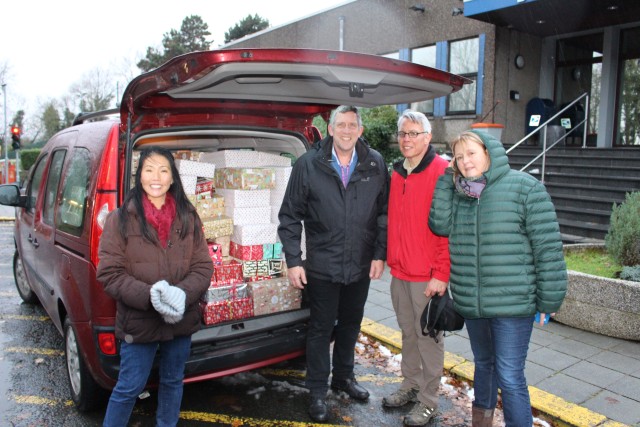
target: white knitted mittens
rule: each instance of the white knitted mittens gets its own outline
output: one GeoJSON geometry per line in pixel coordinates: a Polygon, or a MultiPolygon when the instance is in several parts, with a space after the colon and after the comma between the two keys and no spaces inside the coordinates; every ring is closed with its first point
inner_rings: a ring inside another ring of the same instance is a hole
{"type": "Polygon", "coordinates": [[[151,288],[150,293],[151,302],[156,311],[158,311],[162,316],[165,322],[169,324],[175,324],[182,320],[184,314],[186,295],[183,290],[175,286],[173,286],[164,280],[156,282],[151,288]]]}

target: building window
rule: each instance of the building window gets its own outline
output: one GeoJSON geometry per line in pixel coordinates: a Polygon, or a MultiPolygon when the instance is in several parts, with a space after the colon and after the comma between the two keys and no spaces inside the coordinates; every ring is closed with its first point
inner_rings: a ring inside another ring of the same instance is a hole
{"type": "Polygon", "coordinates": [[[617,109],[618,130],[615,141],[615,145],[622,146],[640,146],[640,71],[640,45],[638,42],[640,35],[640,27],[636,27],[622,32],[621,43],[619,71],[618,102],[617,109]]]}
{"type": "MultiPolygon", "coordinates": [[[[411,62],[429,67],[436,68],[436,45],[431,45],[418,48],[411,49],[411,62]]],[[[433,115],[434,111],[434,99],[425,101],[412,103],[411,105],[411,109],[421,112],[427,115],[433,115]]]]}
{"type": "Polygon", "coordinates": [[[476,102],[477,84],[479,64],[479,39],[475,38],[449,42],[449,72],[474,80],[472,84],[464,85],[460,91],[452,94],[448,97],[447,114],[474,114],[476,109],[476,102]]]}

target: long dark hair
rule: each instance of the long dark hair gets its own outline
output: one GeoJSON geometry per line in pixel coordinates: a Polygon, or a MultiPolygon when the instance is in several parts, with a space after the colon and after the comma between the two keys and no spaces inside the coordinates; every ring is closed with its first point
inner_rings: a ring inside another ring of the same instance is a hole
{"type": "Polygon", "coordinates": [[[123,239],[127,242],[127,225],[129,218],[128,205],[133,202],[140,224],[142,233],[144,238],[152,242],[158,242],[156,235],[151,230],[144,213],[142,197],[147,197],[141,183],[141,173],[144,163],[149,156],[156,154],[165,157],[168,161],[170,166],[173,182],[170,186],[168,191],[173,197],[176,204],[176,214],[182,223],[182,227],[179,231],[180,239],[184,239],[192,228],[195,241],[198,242],[204,237],[202,229],[195,225],[196,214],[184,191],[172,153],[168,149],[151,146],[141,150],[137,169],[135,175],[135,182],[125,198],[123,204],[119,209],[120,229],[120,233],[123,239]]]}

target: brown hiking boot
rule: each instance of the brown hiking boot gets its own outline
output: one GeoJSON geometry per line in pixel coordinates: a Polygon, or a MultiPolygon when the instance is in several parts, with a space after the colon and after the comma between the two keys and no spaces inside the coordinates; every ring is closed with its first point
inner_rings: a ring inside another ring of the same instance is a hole
{"type": "Polygon", "coordinates": [[[396,391],[389,396],[383,398],[383,405],[387,407],[400,407],[405,405],[410,402],[417,402],[417,395],[419,390],[415,388],[410,389],[400,389],[396,391]]]}

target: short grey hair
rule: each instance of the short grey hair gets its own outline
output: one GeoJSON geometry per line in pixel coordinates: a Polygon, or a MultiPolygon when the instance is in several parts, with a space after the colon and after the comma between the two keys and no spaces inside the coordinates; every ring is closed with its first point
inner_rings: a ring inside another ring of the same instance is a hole
{"type": "Polygon", "coordinates": [[[397,125],[398,129],[400,129],[404,120],[408,120],[414,123],[421,124],[424,132],[431,133],[432,129],[431,130],[431,125],[427,117],[423,113],[411,110],[405,110],[401,115],[398,120],[397,125]]]}
{"type": "Polygon", "coordinates": [[[329,125],[333,127],[335,124],[337,114],[342,114],[346,113],[351,112],[355,113],[357,117],[357,122],[359,127],[362,127],[362,119],[359,110],[356,106],[342,105],[334,110],[331,115],[329,125]]]}

